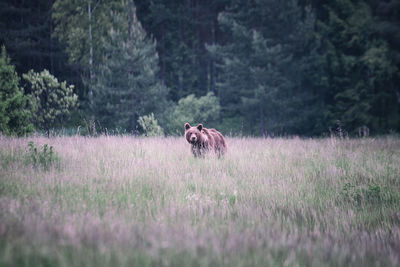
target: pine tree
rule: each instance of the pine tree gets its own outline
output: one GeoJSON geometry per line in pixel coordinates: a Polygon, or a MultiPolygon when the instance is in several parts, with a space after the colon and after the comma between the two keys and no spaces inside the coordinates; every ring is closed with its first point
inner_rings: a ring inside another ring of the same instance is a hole
{"type": "Polygon", "coordinates": [[[103,127],[112,128],[118,127],[131,131],[135,131],[137,122],[139,116],[147,115],[153,112],[157,118],[165,106],[167,90],[159,81],[157,75],[159,71],[158,62],[158,55],[156,51],[156,43],[151,38],[147,37],[146,33],[137,19],[135,11],[135,7],[132,1],[122,3],[121,8],[112,12],[113,26],[109,31],[105,41],[106,42],[103,63],[98,69],[95,79],[95,111],[99,120],[103,127]]]}
{"type": "Polygon", "coordinates": [[[398,69],[390,57],[387,43],[374,33],[374,23],[371,9],[364,1],[338,0],[325,5],[325,10],[328,15],[327,19],[319,21],[317,30],[322,46],[323,61],[321,67],[324,71],[320,78],[327,81],[321,88],[325,93],[325,100],[326,107],[324,112],[326,121],[332,126],[339,120],[343,128],[349,132],[357,132],[358,128],[366,126],[376,133],[388,127],[387,117],[390,117],[391,107],[397,106],[393,101],[396,97],[394,87],[390,84],[398,69]]]}
{"type": "Polygon", "coordinates": [[[19,87],[19,79],[14,66],[10,64],[10,58],[7,56],[5,47],[2,46],[0,61],[0,130],[3,134],[18,135],[20,136],[30,132],[33,130],[33,125],[29,123],[31,114],[27,108],[27,103],[28,97],[24,93],[23,89],[19,87]]]}
{"type": "Polygon", "coordinates": [[[260,0],[250,1],[233,1],[232,6],[225,12],[220,15],[219,20],[222,29],[232,34],[229,42],[223,46],[212,46],[208,49],[221,59],[219,84],[218,88],[221,99],[221,106],[224,113],[234,117],[242,117],[242,121],[245,127],[259,133],[264,137],[268,132],[275,133],[295,132],[299,126],[301,115],[298,110],[307,108],[301,104],[310,97],[301,88],[304,69],[303,61],[307,54],[306,47],[313,29],[313,17],[310,10],[302,10],[295,1],[260,0]]]}
{"type": "Polygon", "coordinates": [[[374,40],[372,44],[364,55],[362,60],[368,67],[369,82],[376,97],[374,98],[371,111],[374,117],[372,121],[372,127],[379,132],[386,132],[389,130],[395,130],[400,131],[400,90],[398,85],[400,82],[400,26],[399,22],[400,8],[400,0],[383,1],[373,0],[369,0],[373,17],[373,23],[372,27],[374,40]]]}
{"type": "Polygon", "coordinates": [[[160,57],[160,77],[162,81],[170,90],[169,98],[176,102],[190,94],[194,94],[198,96],[206,95],[209,91],[213,92],[217,95],[215,83],[216,82],[215,59],[206,51],[206,44],[215,44],[223,40],[224,36],[219,27],[217,20],[218,14],[225,9],[230,0],[198,0],[174,1],[155,0],[151,1],[145,0],[136,0],[139,18],[148,33],[152,34],[157,40],[157,50],[160,57]]]}
{"type": "Polygon", "coordinates": [[[67,80],[75,84],[80,78],[73,66],[68,64],[68,58],[61,44],[52,36],[53,32],[53,21],[51,20],[52,6],[54,1],[40,0],[21,1],[9,0],[2,0],[0,3],[0,44],[4,44],[7,48],[7,52],[13,60],[17,73],[25,73],[32,69],[36,71],[47,69],[56,76],[67,80]]]}
{"type": "Polygon", "coordinates": [[[5,0],[0,2],[0,42],[6,45],[8,52],[12,57],[15,62],[17,70],[21,73],[29,70],[29,68],[43,68],[44,64],[50,66],[54,61],[54,57],[51,37],[50,26],[49,11],[52,4],[48,1],[43,0],[21,1],[5,0]]]}

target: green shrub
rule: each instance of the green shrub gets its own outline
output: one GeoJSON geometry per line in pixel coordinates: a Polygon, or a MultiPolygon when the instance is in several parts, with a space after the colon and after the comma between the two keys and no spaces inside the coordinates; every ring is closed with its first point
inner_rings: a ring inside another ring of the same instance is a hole
{"type": "Polygon", "coordinates": [[[58,155],[54,152],[53,147],[48,145],[49,144],[44,144],[41,150],[39,150],[32,140],[28,144],[28,150],[26,156],[26,161],[27,163],[32,165],[35,169],[37,168],[41,168],[45,171],[51,170],[50,169],[50,167],[54,165],[59,166],[60,159],[59,159],[58,155]]]}
{"type": "Polygon", "coordinates": [[[357,205],[366,204],[374,204],[379,203],[383,200],[381,194],[381,187],[375,184],[363,185],[356,186],[356,185],[350,183],[346,183],[342,188],[342,195],[345,200],[353,203],[357,205]]]}
{"type": "Polygon", "coordinates": [[[151,115],[140,116],[138,120],[138,122],[143,131],[143,135],[148,136],[162,136],[164,135],[163,130],[159,125],[157,119],[156,120],[153,113],[149,114],[151,115]]]}
{"type": "Polygon", "coordinates": [[[37,73],[32,70],[25,74],[23,74],[23,77],[26,82],[25,89],[30,95],[30,106],[32,113],[32,120],[36,128],[41,130],[45,130],[49,136],[51,128],[58,124],[62,126],[64,122],[68,119],[70,112],[78,105],[78,97],[74,92],[74,85],[67,85],[66,81],[60,83],[58,79],[51,74],[46,69],[41,72],[37,73]]]}
{"type": "Polygon", "coordinates": [[[205,127],[210,128],[215,127],[219,120],[220,116],[220,108],[219,99],[211,92],[204,96],[197,97],[193,94],[189,95],[185,98],[181,98],[176,105],[170,107],[166,112],[167,116],[165,125],[163,124],[166,133],[172,135],[180,135],[184,133],[184,124],[188,122],[193,125],[197,125],[199,123],[203,123],[205,127]]]}

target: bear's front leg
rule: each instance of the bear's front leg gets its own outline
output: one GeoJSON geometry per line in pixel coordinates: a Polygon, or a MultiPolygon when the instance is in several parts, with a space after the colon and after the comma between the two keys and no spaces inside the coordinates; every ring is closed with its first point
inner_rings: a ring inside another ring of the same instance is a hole
{"type": "Polygon", "coordinates": [[[204,157],[204,150],[201,146],[197,145],[196,146],[192,146],[192,149],[191,149],[194,156],[194,157],[198,158],[196,157],[204,157]]]}
{"type": "Polygon", "coordinates": [[[191,147],[192,153],[194,156],[195,157],[199,157],[200,155],[200,150],[198,146],[194,146],[194,145],[191,147]]]}

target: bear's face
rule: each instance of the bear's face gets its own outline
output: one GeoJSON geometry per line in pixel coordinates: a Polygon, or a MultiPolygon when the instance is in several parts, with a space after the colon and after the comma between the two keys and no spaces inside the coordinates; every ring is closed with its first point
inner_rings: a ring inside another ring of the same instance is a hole
{"type": "Polygon", "coordinates": [[[203,129],[203,125],[201,124],[200,123],[197,127],[193,127],[188,123],[186,123],[185,126],[185,136],[187,141],[192,144],[195,144],[202,141],[203,138],[201,130],[203,129]]]}

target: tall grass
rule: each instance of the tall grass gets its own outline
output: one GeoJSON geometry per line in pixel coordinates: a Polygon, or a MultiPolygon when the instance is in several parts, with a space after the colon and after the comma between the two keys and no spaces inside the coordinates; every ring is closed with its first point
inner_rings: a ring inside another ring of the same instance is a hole
{"type": "Polygon", "coordinates": [[[347,266],[399,266],[400,259],[400,140],[393,137],[350,140],[334,139],[277,139],[227,138],[228,152],[222,160],[211,155],[201,160],[192,156],[188,145],[183,138],[155,138],[109,137],[88,138],[75,136],[58,138],[0,138],[0,266],[347,266]],[[39,147],[52,146],[57,156],[57,164],[39,169],[25,159],[29,149],[28,145],[31,140],[39,147]]]}

